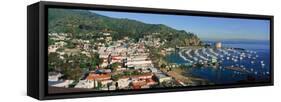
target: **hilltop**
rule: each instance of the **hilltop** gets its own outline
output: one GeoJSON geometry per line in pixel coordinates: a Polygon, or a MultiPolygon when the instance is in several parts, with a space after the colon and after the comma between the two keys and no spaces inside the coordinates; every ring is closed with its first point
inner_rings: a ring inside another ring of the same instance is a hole
{"type": "Polygon", "coordinates": [[[115,18],[105,16],[86,10],[59,9],[49,9],[48,16],[48,33],[66,33],[71,34],[72,37],[78,37],[86,39],[89,39],[94,36],[98,36],[102,33],[106,32],[111,34],[114,41],[115,40],[121,39],[124,37],[128,37],[136,40],[145,36],[150,35],[155,38],[159,38],[163,41],[167,41],[167,46],[173,46],[178,45],[178,46],[201,45],[201,40],[193,33],[182,30],[177,30],[168,26],[161,24],[148,24],[138,21],[129,19],[125,19],[115,18]]]}

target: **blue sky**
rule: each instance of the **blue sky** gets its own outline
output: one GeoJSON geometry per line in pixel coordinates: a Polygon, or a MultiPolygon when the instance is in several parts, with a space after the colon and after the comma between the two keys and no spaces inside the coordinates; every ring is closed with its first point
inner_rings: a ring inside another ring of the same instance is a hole
{"type": "Polygon", "coordinates": [[[248,19],[226,18],[211,17],[191,16],[169,15],[162,14],[158,14],[138,13],[116,12],[102,11],[92,11],[92,12],[111,17],[118,18],[125,18],[137,20],[145,23],[154,24],[164,24],[178,30],[184,30],[188,32],[192,32],[198,35],[201,39],[206,40],[269,40],[270,30],[269,26],[270,22],[269,20],[258,20],[248,19]]]}

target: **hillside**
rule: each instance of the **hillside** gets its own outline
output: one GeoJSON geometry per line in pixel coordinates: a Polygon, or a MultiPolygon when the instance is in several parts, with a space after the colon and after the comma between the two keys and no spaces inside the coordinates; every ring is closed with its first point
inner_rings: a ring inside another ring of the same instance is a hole
{"type": "Polygon", "coordinates": [[[94,36],[98,36],[102,32],[108,32],[112,34],[113,40],[121,39],[126,36],[135,39],[141,38],[147,35],[151,35],[154,37],[158,37],[163,40],[170,42],[166,44],[183,46],[194,45],[200,45],[201,43],[200,39],[196,35],[192,33],[181,30],[177,30],[162,24],[147,24],[139,21],[127,19],[123,19],[113,18],[101,15],[85,10],[58,9],[49,9],[48,16],[48,33],[68,33],[72,35],[70,36],[76,37],[80,37],[85,35],[85,34],[94,36]]]}

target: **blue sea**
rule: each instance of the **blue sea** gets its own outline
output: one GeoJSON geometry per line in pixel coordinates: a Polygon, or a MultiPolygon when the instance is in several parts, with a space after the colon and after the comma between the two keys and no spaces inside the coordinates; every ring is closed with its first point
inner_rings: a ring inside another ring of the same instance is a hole
{"type": "MultiPolygon", "coordinates": [[[[255,52],[250,55],[255,56],[259,56],[254,58],[256,59],[250,58],[245,58],[236,62],[228,60],[223,60],[221,64],[220,64],[218,68],[209,67],[191,68],[188,71],[186,75],[205,79],[213,83],[218,84],[231,84],[245,81],[249,81],[249,80],[258,82],[261,81],[268,81],[270,77],[269,77],[271,73],[270,72],[270,45],[269,41],[251,41],[247,40],[249,41],[222,41],[222,44],[223,48],[241,48],[246,50],[241,52],[249,53],[244,51],[255,52]],[[249,71],[248,73],[236,71],[224,68],[228,66],[243,66],[244,69],[249,71]],[[261,64],[263,63],[264,65],[261,64]]],[[[165,57],[167,60],[172,63],[183,64],[187,63],[186,61],[181,58],[177,52],[175,52],[165,57]]],[[[212,41],[206,41],[206,43],[215,43],[212,41]]],[[[234,54],[231,55],[238,56],[240,55],[236,54],[232,53],[234,54]]],[[[219,58],[218,61],[226,58],[219,58]]]]}

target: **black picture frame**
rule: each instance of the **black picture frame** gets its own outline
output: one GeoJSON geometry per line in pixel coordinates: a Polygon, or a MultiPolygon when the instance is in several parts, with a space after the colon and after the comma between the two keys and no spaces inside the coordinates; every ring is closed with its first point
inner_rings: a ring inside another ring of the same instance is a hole
{"type": "Polygon", "coordinates": [[[273,69],[274,65],[273,44],[273,32],[274,34],[273,25],[273,16],[269,15],[240,14],[234,13],[209,12],[201,11],[176,10],[172,9],[143,8],[139,7],[111,6],[113,5],[101,5],[87,4],[73,3],[53,2],[42,1],[32,4],[27,7],[27,43],[28,43],[27,48],[27,95],[35,98],[41,100],[51,99],[72,98],[91,97],[104,96],[121,95],[138,94],[151,93],[170,92],[181,91],[200,90],[213,89],[234,88],[243,87],[266,86],[270,86],[274,84],[274,73],[273,69]],[[81,92],[77,93],[55,94],[48,94],[48,77],[47,63],[48,57],[47,53],[48,49],[48,36],[47,31],[48,27],[47,18],[48,9],[53,7],[58,8],[85,9],[109,11],[131,12],[152,13],[163,14],[182,15],[197,16],[216,17],[235,18],[258,19],[270,20],[270,73],[270,81],[267,83],[250,83],[242,84],[220,85],[197,86],[185,88],[173,88],[153,89],[131,90],[122,90],[106,92],[81,92]]]}

